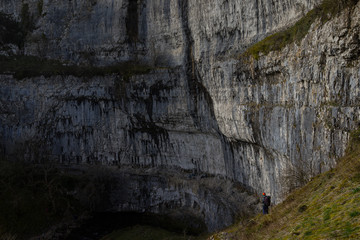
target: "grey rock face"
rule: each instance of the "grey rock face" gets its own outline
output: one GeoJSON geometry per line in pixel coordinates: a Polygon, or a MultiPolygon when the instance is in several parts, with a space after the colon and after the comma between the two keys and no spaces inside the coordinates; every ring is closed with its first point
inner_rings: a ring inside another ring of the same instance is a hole
{"type": "Polygon", "coordinates": [[[226,52],[237,52],[250,44],[262,38],[269,33],[289,25],[313,7],[318,1],[306,1],[282,0],[274,2],[258,1],[235,1],[231,2],[213,0],[209,1],[199,0],[194,1],[128,0],[74,0],[70,1],[48,0],[5,0],[0,3],[0,11],[12,14],[19,19],[24,4],[28,4],[36,29],[29,35],[25,50],[27,54],[37,55],[79,63],[102,64],[108,64],[117,61],[136,60],[162,66],[181,66],[187,49],[186,35],[190,34],[194,45],[193,50],[195,59],[204,58],[210,58],[226,52]]]}
{"type": "Polygon", "coordinates": [[[222,178],[203,175],[197,175],[192,173],[184,174],[175,169],[171,170],[159,170],[149,169],[145,171],[133,169],[121,169],[116,171],[117,183],[114,187],[110,195],[111,202],[109,210],[113,211],[148,212],[170,215],[180,219],[186,217],[187,224],[196,226],[202,223],[211,231],[216,229],[220,229],[233,223],[235,216],[252,214],[257,207],[257,199],[247,193],[233,182],[222,178]]]}
{"type": "Polygon", "coordinates": [[[39,144],[47,146],[48,152],[63,163],[101,163],[126,165],[133,164],[143,166],[174,166],[217,174],[225,174],[225,170],[219,167],[218,159],[222,158],[221,142],[211,125],[211,120],[205,120],[199,127],[194,124],[194,119],[188,111],[189,95],[183,87],[186,78],[181,73],[170,70],[160,70],[148,75],[133,77],[129,83],[117,77],[93,78],[91,82],[71,77],[62,78],[56,77],[49,79],[39,78],[35,84],[32,80],[17,81],[11,77],[4,77],[1,92],[3,105],[2,130],[5,136],[9,136],[5,141],[7,152],[13,146],[17,146],[18,138],[12,134],[19,132],[24,142],[35,141],[34,137],[38,136],[39,144]],[[9,107],[5,102],[12,102],[17,108],[9,107]],[[200,127],[207,131],[202,132],[200,127]],[[14,120],[20,124],[14,124],[14,120]]]}
{"type": "Polygon", "coordinates": [[[359,24],[357,23],[359,7],[357,6],[353,11],[344,13],[330,22],[321,27],[319,22],[315,23],[309,34],[299,45],[293,44],[280,52],[275,52],[262,57],[258,61],[240,62],[227,60],[219,62],[216,68],[202,70],[204,84],[214,101],[214,110],[219,127],[224,135],[231,139],[243,142],[252,149],[262,149],[263,155],[253,157],[241,148],[240,152],[236,151],[235,164],[239,158],[239,169],[255,167],[249,171],[250,175],[235,174],[239,180],[259,189],[277,189],[272,194],[286,193],[287,187],[291,188],[319,173],[334,167],[337,159],[344,154],[350,131],[358,127],[359,121],[359,42],[357,37],[359,33],[359,24]]]}
{"type": "MultiPolygon", "coordinates": [[[[338,158],[344,154],[350,131],[358,127],[360,122],[359,49],[359,5],[350,11],[346,11],[325,24],[315,23],[300,44],[291,44],[281,51],[262,56],[257,60],[235,58],[245,47],[272,32],[281,29],[297,19],[318,2],[308,1],[304,3],[292,1],[265,2],[193,1],[57,1],[44,1],[43,14],[36,18],[37,29],[29,35],[25,47],[26,53],[71,61],[103,65],[114,62],[130,60],[149,64],[155,67],[149,74],[133,76],[128,80],[120,75],[84,79],[71,76],[17,80],[10,75],[0,75],[0,149],[4,155],[23,155],[33,160],[49,157],[64,164],[104,164],[145,169],[178,169],[223,177],[242,184],[252,191],[269,193],[275,202],[280,202],[290,190],[302,184],[315,175],[334,167],[338,158]]],[[[186,192],[191,192],[189,183],[181,183],[176,193],[151,191],[155,200],[161,194],[170,201],[186,192]]],[[[21,6],[12,0],[0,2],[0,10],[19,14],[21,6]]],[[[211,201],[202,197],[200,210],[208,209],[206,219],[222,200],[211,201]]],[[[212,231],[222,226],[209,220],[207,224],[212,231]]],[[[141,203],[133,203],[126,207],[122,202],[120,209],[137,205],[141,209],[141,203]]],[[[155,212],[161,206],[156,203],[151,207],[155,212]]],[[[35,14],[36,8],[30,10],[35,14]]]]}

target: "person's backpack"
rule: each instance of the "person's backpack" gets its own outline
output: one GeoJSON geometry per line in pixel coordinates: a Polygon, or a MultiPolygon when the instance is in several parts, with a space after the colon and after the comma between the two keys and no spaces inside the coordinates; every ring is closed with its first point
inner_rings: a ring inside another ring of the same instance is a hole
{"type": "Polygon", "coordinates": [[[270,206],[271,202],[271,197],[269,196],[265,196],[264,199],[264,203],[266,206],[270,206]]]}

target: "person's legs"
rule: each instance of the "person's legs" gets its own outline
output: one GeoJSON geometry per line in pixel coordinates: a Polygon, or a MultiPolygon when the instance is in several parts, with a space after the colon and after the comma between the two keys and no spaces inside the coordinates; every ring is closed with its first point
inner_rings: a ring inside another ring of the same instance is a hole
{"type": "Polygon", "coordinates": [[[263,206],[263,214],[268,214],[268,206],[264,205],[263,206]]]}

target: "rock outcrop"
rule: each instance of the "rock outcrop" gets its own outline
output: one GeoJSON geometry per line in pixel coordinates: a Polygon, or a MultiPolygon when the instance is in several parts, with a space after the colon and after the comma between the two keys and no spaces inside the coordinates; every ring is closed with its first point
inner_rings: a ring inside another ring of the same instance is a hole
{"type": "MultiPolygon", "coordinates": [[[[249,45],[295,22],[319,2],[275,1],[271,2],[257,1],[234,2],[227,1],[95,0],[49,1],[27,1],[36,28],[27,35],[23,50],[27,54],[56,59],[78,64],[106,65],[126,61],[150,65],[153,69],[150,73],[126,77],[118,74],[85,78],[70,76],[37,77],[18,80],[9,73],[0,76],[0,149],[6,156],[21,155],[35,161],[45,157],[66,164],[103,164],[150,169],[176,169],[180,172],[205,173],[213,177],[220,176],[242,184],[250,191],[259,193],[264,191],[272,195],[275,202],[280,202],[290,190],[302,184],[317,174],[335,166],[337,159],[344,154],[350,131],[358,127],[360,119],[359,52],[359,3],[355,8],[344,11],[326,23],[315,22],[306,36],[300,43],[292,43],[279,52],[273,52],[258,59],[237,57],[249,45]]],[[[18,1],[8,0],[0,2],[0,11],[13,14],[19,19],[23,8],[18,1]]],[[[195,211],[204,213],[208,205],[199,203],[201,198],[196,197],[198,207],[195,211]]],[[[209,230],[221,228],[223,224],[207,222],[209,230]]]]}

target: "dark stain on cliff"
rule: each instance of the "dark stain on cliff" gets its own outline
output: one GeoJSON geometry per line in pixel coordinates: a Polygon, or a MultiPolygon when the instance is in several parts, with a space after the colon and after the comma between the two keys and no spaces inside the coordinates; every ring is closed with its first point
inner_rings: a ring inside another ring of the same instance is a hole
{"type": "Polygon", "coordinates": [[[151,144],[154,142],[158,150],[158,153],[161,154],[160,149],[160,145],[165,143],[165,144],[169,142],[169,135],[167,130],[166,129],[156,125],[154,122],[148,121],[143,116],[139,114],[135,114],[134,116],[135,118],[133,122],[132,123],[134,127],[133,127],[131,135],[134,139],[134,134],[139,132],[148,134],[151,138],[152,139],[151,144]]]}
{"type": "Polygon", "coordinates": [[[128,38],[129,39],[127,39],[129,43],[136,43],[138,40],[138,22],[139,24],[138,0],[129,0],[129,3],[127,11],[127,15],[125,20],[126,24],[126,31],[128,38]]]}
{"type": "Polygon", "coordinates": [[[19,48],[23,48],[27,34],[31,33],[35,28],[35,23],[33,15],[29,12],[29,4],[23,2],[20,14],[20,21],[18,21],[13,15],[0,12],[0,46],[3,44],[16,44],[19,48]]]}
{"type": "Polygon", "coordinates": [[[24,40],[25,36],[22,30],[20,23],[16,21],[13,17],[13,16],[0,12],[0,45],[5,44],[13,43],[20,47],[21,46],[23,45],[24,40]]]}
{"type": "Polygon", "coordinates": [[[165,91],[169,91],[172,89],[171,85],[166,85],[159,81],[150,87],[150,92],[148,98],[144,100],[146,107],[147,112],[151,121],[152,121],[153,109],[154,102],[161,102],[162,98],[166,100],[164,101],[168,101],[169,100],[165,97],[161,97],[162,94],[161,93],[165,91]]]}

